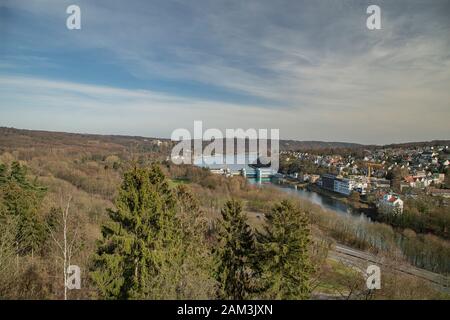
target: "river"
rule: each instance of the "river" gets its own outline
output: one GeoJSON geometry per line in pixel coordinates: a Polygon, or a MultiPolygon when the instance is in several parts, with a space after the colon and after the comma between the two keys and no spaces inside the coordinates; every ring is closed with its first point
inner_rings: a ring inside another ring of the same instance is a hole
{"type": "MultiPolygon", "coordinates": [[[[276,187],[285,192],[298,196],[303,199],[307,200],[327,210],[333,211],[339,214],[354,217],[360,218],[362,217],[371,220],[370,218],[359,210],[355,209],[349,205],[340,201],[319,193],[305,189],[299,188],[289,185],[280,184],[272,182],[272,180],[266,180],[262,183],[253,178],[248,178],[249,182],[254,184],[269,184],[276,187]]],[[[202,156],[195,159],[194,164],[201,167],[207,167],[212,169],[219,168],[229,168],[234,171],[237,171],[248,166],[248,164],[256,162],[257,154],[241,154],[236,156],[232,155],[226,155],[218,154],[214,156],[202,156]]]]}
{"type": "Polygon", "coordinates": [[[353,217],[362,218],[360,217],[366,218],[370,221],[371,219],[359,210],[354,208],[347,204],[340,201],[319,193],[302,188],[298,188],[294,186],[285,184],[281,184],[275,183],[270,180],[267,180],[262,183],[256,181],[256,179],[250,179],[249,177],[248,181],[253,184],[270,185],[290,194],[294,195],[318,205],[324,209],[336,212],[339,214],[353,217]]]}

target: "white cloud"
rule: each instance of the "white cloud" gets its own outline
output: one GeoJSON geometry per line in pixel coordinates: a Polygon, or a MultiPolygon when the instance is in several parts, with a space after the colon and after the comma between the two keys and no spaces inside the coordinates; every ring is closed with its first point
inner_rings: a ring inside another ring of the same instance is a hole
{"type": "MultiPolygon", "coordinates": [[[[450,129],[447,124],[450,114],[450,54],[449,23],[440,7],[447,8],[442,0],[425,7],[420,1],[381,3],[383,18],[381,31],[368,31],[365,27],[365,5],[363,1],[313,3],[283,0],[284,7],[271,1],[233,1],[226,4],[219,1],[201,1],[190,3],[183,1],[132,1],[125,6],[119,2],[80,1],[84,23],[81,32],[67,34],[63,28],[54,30],[55,42],[45,42],[50,51],[68,47],[84,55],[99,49],[107,51],[111,65],[118,65],[137,78],[144,79],[153,78],[191,82],[223,88],[233,94],[244,94],[266,101],[270,107],[247,103],[224,103],[220,97],[214,99],[186,98],[173,94],[163,94],[148,90],[134,90],[31,78],[3,77],[3,91],[9,108],[29,106],[34,102],[43,110],[61,107],[79,110],[79,123],[84,121],[84,130],[95,131],[95,126],[81,117],[103,120],[105,130],[168,136],[173,128],[188,126],[196,119],[203,119],[215,127],[279,127],[284,138],[335,140],[377,143],[450,137],[450,129]]],[[[13,8],[19,8],[49,21],[61,20],[61,2],[47,0],[38,5],[20,1],[7,4],[13,8]]],[[[70,125],[71,117],[60,112],[60,119],[70,125]]]]}

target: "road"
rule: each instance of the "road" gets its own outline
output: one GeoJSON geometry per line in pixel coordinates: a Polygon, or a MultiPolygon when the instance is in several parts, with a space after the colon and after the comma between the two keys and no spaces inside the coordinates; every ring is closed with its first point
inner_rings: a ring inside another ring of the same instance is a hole
{"type": "Polygon", "coordinates": [[[406,264],[396,264],[388,261],[375,255],[348,247],[337,243],[329,253],[329,258],[355,267],[365,272],[366,269],[369,264],[374,264],[381,267],[386,266],[398,272],[419,278],[429,283],[433,287],[442,292],[450,294],[450,277],[435,273],[422,269],[406,264]]]}

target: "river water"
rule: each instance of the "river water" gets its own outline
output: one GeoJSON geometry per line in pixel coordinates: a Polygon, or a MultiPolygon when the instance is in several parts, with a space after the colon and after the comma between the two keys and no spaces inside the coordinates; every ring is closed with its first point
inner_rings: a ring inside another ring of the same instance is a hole
{"type": "MultiPolygon", "coordinates": [[[[268,179],[261,182],[253,178],[248,178],[248,181],[253,184],[267,185],[271,185],[283,191],[314,203],[327,210],[333,211],[339,214],[354,217],[371,219],[359,210],[353,208],[347,204],[327,196],[305,189],[299,188],[289,185],[275,183],[268,179]]],[[[207,167],[211,169],[222,168],[227,167],[233,171],[237,171],[243,168],[248,168],[248,164],[256,162],[257,154],[247,153],[249,154],[227,155],[218,154],[214,156],[203,156],[195,159],[194,164],[201,167],[207,167]]]]}
{"type": "Polygon", "coordinates": [[[366,218],[370,221],[370,217],[368,217],[363,213],[347,204],[340,201],[319,193],[302,188],[298,188],[292,185],[280,184],[276,183],[271,180],[267,180],[262,182],[257,182],[256,179],[248,179],[249,182],[253,184],[260,184],[261,186],[268,185],[275,187],[285,192],[311,202],[327,210],[333,211],[339,214],[352,217],[362,218],[366,218]]]}

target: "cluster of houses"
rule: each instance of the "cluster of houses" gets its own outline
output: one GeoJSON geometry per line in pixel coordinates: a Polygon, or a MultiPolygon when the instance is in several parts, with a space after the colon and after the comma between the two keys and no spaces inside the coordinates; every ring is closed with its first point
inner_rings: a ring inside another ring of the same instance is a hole
{"type": "Polygon", "coordinates": [[[409,175],[404,178],[404,182],[400,186],[401,190],[406,187],[407,188],[419,188],[423,189],[428,187],[432,185],[432,184],[437,185],[443,183],[445,179],[445,173],[435,173],[427,172],[423,170],[420,170],[411,175],[409,175]]]}
{"type": "Polygon", "coordinates": [[[302,182],[314,183],[324,189],[348,196],[355,192],[365,195],[372,192],[378,196],[377,205],[380,211],[398,214],[403,212],[403,201],[399,195],[391,192],[391,180],[386,179],[388,173],[397,167],[409,173],[400,181],[400,194],[409,189],[423,189],[433,196],[450,197],[450,190],[438,187],[445,185],[445,176],[444,172],[448,169],[450,161],[450,151],[448,146],[427,146],[419,147],[396,147],[371,150],[364,150],[364,155],[359,158],[355,156],[329,155],[317,155],[301,152],[286,152],[288,158],[293,157],[302,161],[307,161],[319,167],[328,168],[332,167],[337,174],[325,174],[321,175],[306,173],[289,174],[292,178],[296,178],[302,182]],[[376,164],[372,170],[368,169],[368,164],[376,164]]]}
{"type": "Polygon", "coordinates": [[[365,194],[367,189],[367,182],[362,179],[357,180],[354,178],[344,178],[344,177],[332,174],[323,174],[320,180],[317,181],[317,184],[324,189],[331,191],[348,196],[353,192],[357,191],[362,194],[365,194]]]}
{"type": "MultiPolygon", "coordinates": [[[[369,180],[363,176],[355,176],[347,178],[332,174],[323,174],[316,182],[321,188],[341,194],[346,196],[350,196],[352,192],[357,192],[364,196],[369,189],[369,180]]],[[[399,195],[389,192],[390,186],[390,181],[385,179],[375,179],[370,183],[374,185],[374,189],[378,190],[379,200],[378,198],[377,206],[380,212],[391,214],[401,214],[403,211],[403,201],[399,195]]]]}
{"type": "Polygon", "coordinates": [[[311,175],[305,174],[303,179],[306,183],[308,181],[315,184],[324,189],[348,196],[353,192],[357,192],[362,195],[374,190],[386,190],[390,189],[391,185],[391,181],[387,179],[383,178],[369,178],[365,176],[357,175],[352,175],[345,177],[341,175],[331,174],[323,174],[322,176],[316,175],[311,175]]]}
{"type": "MultiPolygon", "coordinates": [[[[430,174],[434,175],[443,172],[449,167],[450,161],[450,151],[448,146],[425,146],[423,147],[406,148],[400,147],[386,148],[371,150],[364,150],[364,156],[358,157],[352,155],[346,156],[338,155],[318,155],[305,152],[284,151],[280,154],[287,156],[287,161],[290,157],[303,161],[307,161],[319,167],[326,168],[334,167],[339,174],[348,175],[367,175],[368,169],[364,163],[377,163],[383,166],[372,171],[372,176],[382,178],[386,176],[387,172],[397,167],[407,169],[413,176],[418,176],[417,172],[426,172],[428,179],[430,174]]],[[[437,179],[443,179],[440,177],[432,176],[436,183],[437,179]]]]}

